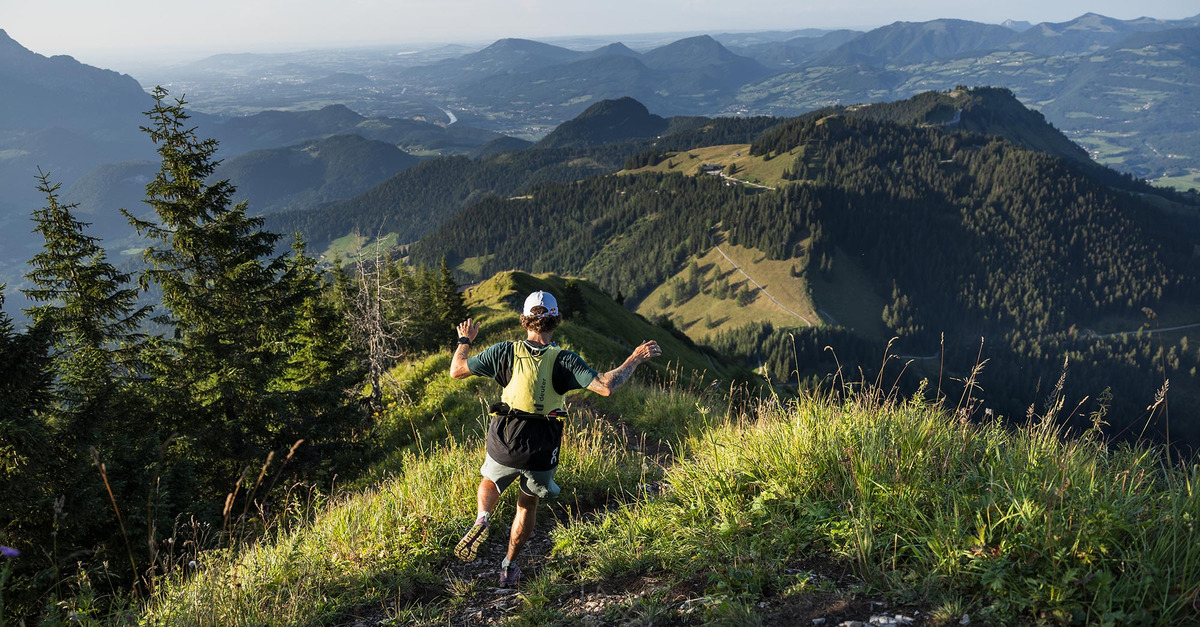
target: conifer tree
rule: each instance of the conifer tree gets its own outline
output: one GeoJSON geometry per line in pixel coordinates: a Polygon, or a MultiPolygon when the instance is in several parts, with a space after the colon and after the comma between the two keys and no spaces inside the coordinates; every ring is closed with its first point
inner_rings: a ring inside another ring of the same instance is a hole
{"type": "Polygon", "coordinates": [[[228,180],[208,182],[216,167],[217,141],[197,138],[196,129],[188,126],[182,98],[167,102],[168,92],[160,87],[154,90],[155,107],[149,112],[150,126],[143,128],[157,145],[162,168],[147,186],[147,203],[156,210],[157,221],[139,220],[126,210],[125,214],[135,228],[153,242],[143,253],[149,268],[142,276],[142,284],[153,283],[161,288],[164,313],[154,320],[174,328],[175,356],[159,379],[172,389],[163,391],[165,400],[177,405],[170,413],[178,418],[174,428],[196,438],[205,458],[215,463],[208,469],[226,482],[229,467],[263,455],[266,450],[292,444],[278,441],[276,436],[283,420],[281,398],[270,390],[287,365],[283,340],[292,323],[295,309],[310,293],[285,274],[293,269],[285,254],[273,254],[280,235],[264,230],[262,218],[248,216],[245,203],[231,205],[234,188],[228,180]]]}
{"type": "MultiPolygon", "coordinates": [[[[357,404],[347,392],[360,380],[363,373],[357,366],[356,359],[349,337],[348,315],[340,309],[338,294],[326,286],[314,260],[306,255],[303,242],[296,237],[290,262],[293,268],[287,275],[295,284],[292,289],[309,295],[299,305],[290,330],[286,335],[287,359],[284,371],[276,385],[277,389],[287,395],[290,418],[281,430],[281,441],[305,439],[306,445],[302,450],[309,451],[328,443],[349,439],[349,435],[358,424],[361,413],[357,404]]],[[[341,469],[347,465],[333,464],[341,469]]]]}
{"type": "Polygon", "coordinates": [[[23,290],[28,299],[38,304],[25,310],[35,324],[48,329],[53,343],[53,368],[63,410],[77,422],[65,430],[68,436],[95,442],[85,434],[103,427],[89,411],[88,406],[103,404],[122,374],[128,372],[142,336],[138,331],[139,324],[150,312],[150,306],[137,306],[137,289],[128,286],[130,275],[118,271],[107,259],[98,239],[83,233],[88,223],[77,220],[71,211],[77,206],[60,204],[57,192],[59,184],[50,182],[48,174],[39,173],[39,190],[46,195],[47,205],[34,213],[35,229],[44,239],[43,250],[29,262],[33,269],[26,275],[34,287],[23,290]]]}
{"type": "Polygon", "coordinates": [[[17,332],[13,321],[3,310],[5,284],[0,284],[0,495],[0,528],[4,528],[7,544],[16,545],[24,541],[37,545],[37,540],[43,540],[46,531],[45,514],[49,505],[41,482],[52,469],[47,467],[52,442],[44,418],[38,411],[50,402],[51,383],[48,352],[49,338],[44,326],[34,325],[24,333],[17,332]]]}
{"type": "MultiPolygon", "coordinates": [[[[459,290],[459,285],[455,280],[444,255],[439,266],[438,287],[441,303],[443,326],[448,324],[451,330],[460,322],[466,319],[469,315],[463,294],[459,290]]],[[[448,330],[447,332],[451,337],[457,333],[448,330]]]]}
{"type": "MultiPolygon", "coordinates": [[[[26,275],[33,286],[22,291],[35,305],[26,310],[35,327],[45,331],[48,343],[48,366],[53,396],[40,406],[50,446],[43,451],[42,465],[50,470],[42,480],[45,490],[65,499],[62,506],[75,513],[59,531],[58,539],[66,545],[77,541],[86,543],[106,534],[106,503],[93,469],[94,455],[106,460],[110,466],[137,459],[139,450],[155,447],[155,431],[130,390],[144,338],[138,326],[150,312],[150,306],[138,306],[137,290],[129,286],[130,277],[109,263],[98,239],[83,233],[88,225],[73,216],[75,205],[59,203],[58,184],[50,182],[48,174],[39,171],[39,190],[47,197],[46,205],[34,213],[35,231],[44,238],[43,249],[29,262],[33,269],[26,275]]],[[[117,494],[138,483],[132,471],[113,479],[117,494]]]]}

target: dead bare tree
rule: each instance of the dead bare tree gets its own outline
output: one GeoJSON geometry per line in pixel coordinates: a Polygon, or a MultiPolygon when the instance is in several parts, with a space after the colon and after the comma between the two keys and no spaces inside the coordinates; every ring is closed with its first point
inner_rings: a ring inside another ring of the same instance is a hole
{"type": "Polygon", "coordinates": [[[364,254],[357,257],[353,308],[349,308],[351,332],[355,341],[366,353],[362,355],[371,389],[369,402],[376,411],[382,406],[382,383],[392,380],[388,370],[406,353],[407,339],[414,325],[413,308],[407,305],[412,301],[411,282],[404,280],[403,269],[397,272],[383,255],[382,247],[376,242],[373,263],[364,259],[364,254]]]}

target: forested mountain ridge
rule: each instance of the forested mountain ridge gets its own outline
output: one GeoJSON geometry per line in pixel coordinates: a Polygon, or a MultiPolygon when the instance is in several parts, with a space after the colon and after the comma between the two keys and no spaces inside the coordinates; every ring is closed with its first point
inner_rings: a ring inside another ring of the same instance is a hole
{"type": "MultiPolygon", "coordinates": [[[[1196,308],[1195,246],[1178,220],[1129,192],[1116,190],[1077,163],[1006,141],[927,122],[932,97],[875,111],[804,116],[766,131],[748,150],[756,159],[786,159],[785,183],[778,191],[726,185],[719,177],[651,173],[535,185],[516,198],[490,197],[458,214],[411,248],[412,259],[428,262],[446,256],[481,276],[506,268],[577,273],[636,303],[721,241],[759,250],[772,259],[792,261],[797,281],[828,280],[840,258],[863,269],[870,282],[864,286],[885,303],[877,318],[902,339],[898,351],[924,356],[937,351],[943,332],[946,349],[962,357],[983,336],[992,348],[993,368],[1019,385],[993,385],[993,398],[1006,412],[1019,413],[1019,396],[1054,376],[1066,350],[1076,355],[1074,390],[1109,385],[1129,408],[1153,396],[1154,372],[1143,341],[1093,340],[1078,330],[1104,324],[1135,328],[1144,320],[1143,308],[1170,313],[1196,308]],[[920,113],[921,124],[901,124],[874,117],[901,117],[906,106],[920,113]],[[1120,384],[1106,380],[1121,371],[1120,384]]],[[[1185,342],[1171,352],[1179,390],[1196,388],[1194,367],[1200,355],[1185,342]]],[[[711,268],[702,268],[694,286],[678,292],[685,299],[714,288],[711,268]]],[[[759,357],[777,365],[776,376],[786,378],[793,362],[789,351],[759,357]]],[[[987,89],[958,96],[981,98],[974,118],[986,123],[987,89]]],[[[724,345],[750,353],[757,350],[730,340],[724,345]]]]}
{"type": "Polygon", "coordinates": [[[543,181],[572,181],[622,170],[629,158],[648,151],[670,150],[725,143],[747,143],[764,130],[781,121],[771,118],[663,118],[649,113],[644,106],[630,99],[596,103],[560,132],[553,133],[539,144],[511,151],[487,152],[476,159],[445,157],[428,160],[394,176],[359,196],[318,209],[272,214],[267,223],[284,232],[301,232],[319,250],[333,240],[352,234],[370,237],[395,233],[401,243],[415,242],[464,208],[492,194],[506,196],[543,181]]]}
{"type": "Polygon", "coordinates": [[[253,150],[273,149],[291,145],[303,141],[352,134],[371,140],[382,141],[410,149],[463,153],[499,137],[497,133],[459,125],[443,126],[418,120],[382,117],[368,118],[343,105],[329,105],[319,109],[302,111],[268,111],[240,117],[224,118],[206,118],[200,129],[220,142],[222,155],[227,158],[253,150]]]}
{"type": "Polygon", "coordinates": [[[644,104],[628,97],[615,100],[603,101],[590,107],[578,116],[562,124],[535,145],[540,148],[565,147],[575,145],[587,146],[633,139],[651,139],[668,129],[668,120],[650,113],[644,104]]]}
{"type": "Polygon", "coordinates": [[[820,64],[839,64],[852,63],[910,65],[974,53],[987,52],[1003,48],[1019,35],[1014,31],[1002,26],[962,20],[941,19],[925,22],[898,22],[868,32],[842,45],[816,61],[820,64]]]}
{"type": "MultiPolygon", "coordinates": [[[[214,180],[229,180],[237,190],[234,196],[236,202],[246,201],[251,215],[310,208],[363,193],[394,174],[420,161],[391,144],[365,139],[356,135],[339,135],[270,150],[254,150],[222,161],[213,174],[214,180]]],[[[137,237],[122,214],[121,208],[140,215],[147,211],[143,201],[146,184],[153,178],[155,164],[147,161],[102,164],[67,188],[64,201],[79,204],[78,213],[90,223],[89,231],[112,246],[140,248],[137,237]]]]}
{"type": "Polygon", "coordinates": [[[824,108],[801,116],[808,120],[832,115],[840,115],[938,128],[950,132],[962,132],[1001,137],[1015,144],[1061,158],[1087,171],[1089,175],[1112,185],[1139,192],[1174,195],[1151,187],[1130,177],[1097,165],[1086,151],[1047,121],[1044,115],[1023,105],[1009,89],[991,87],[965,88],[959,87],[946,91],[929,91],[901,101],[824,108]]]}

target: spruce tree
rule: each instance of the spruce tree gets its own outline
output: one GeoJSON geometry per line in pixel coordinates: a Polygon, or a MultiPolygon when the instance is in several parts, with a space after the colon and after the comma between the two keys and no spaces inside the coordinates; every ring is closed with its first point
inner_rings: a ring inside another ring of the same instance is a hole
{"type": "Polygon", "coordinates": [[[443,324],[449,324],[449,329],[445,331],[452,339],[457,333],[454,329],[459,323],[467,319],[469,312],[465,304],[465,299],[459,288],[447,263],[445,256],[443,256],[439,267],[438,284],[438,290],[440,295],[443,324]]]}
{"type": "MultiPolygon", "coordinates": [[[[88,546],[111,536],[110,506],[93,464],[100,458],[113,472],[110,486],[117,498],[126,503],[143,501],[145,457],[159,445],[153,419],[137,395],[137,365],[145,340],[138,327],[151,309],[138,303],[137,289],[129,286],[130,277],[109,263],[98,239],[84,233],[88,224],[75,218],[72,204],[61,204],[58,195],[59,186],[40,171],[38,189],[46,196],[46,205],[34,213],[35,231],[44,238],[43,249],[29,262],[33,269],[26,275],[33,286],[22,291],[35,305],[26,310],[35,327],[45,331],[48,343],[48,369],[53,381],[51,398],[39,408],[49,445],[43,449],[41,463],[47,474],[42,478],[43,490],[62,499],[57,508],[74,514],[56,523],[56,540],[63,546],[88,546]]],[[[43,524],[51,525],[49,504],[43,504],[43,524]]]]}
{"type": "MultiPolygon", "coordinates": [[[[303,243],[297,236],[289,263],[294,267],[287,274],[296,292],[308,294],[298,307],[292,326],[286,336],[287,358],[283,373],[275,388],[286,395],[290,417],[279,432],[282,441],[306,440],[299,457],[303,460],[309,459],[308,452],[336,443],[348,444],[353,450],[352,434],[359,429],[363,413],[355,396],[346,393],[361,380],[363,372],[357,367],[356,356],[350,341],[348,314],[339,307],[340,299],[333,286],[327,286],[314,260],[306,255],[303,243]]],[[[327,460],[334,468],[343,469],[355,465],[353,460],[327,460]]]]}
{"type": "Polygon", "coordinates": [[[162,168],[147,186],[147,203],[156,210],[157,221],[140,220],[124,212],[136,229],[152,241],[143,254],[149,268],[142,276],[143,284],[152,283],[161,288],[164,311],[155,321],[173,328],[175,357],[164,368],[164,399],[177,406],[171,409],[177,431],[194,437],[212,475],[208,479],[228,483],[232,468],[266,454],[267,450],[289,445],[276,437],[286,416],[280,395],[272,392],[272,384],[286,369],[285,335],[292,326],[295,309],[311,292],[286,274],[293,269],[285,254],[274,254],[280,235],[263,230],[263,218],[248,216],[246,203],[232,204],[233,187],[228,180],[208,182],[217,165],[217,141],[197,138],[196,129],[188,126],[182,98],[168,102],[165,88],[154,89],[155,106],[148,113],[151,125],[143,128],[157,145],[162,168]]]}
{"type": "Polygon", "coordinates": [[[3,310],[5,285],[0,283],[0,495],[0,526],[4,531],[6,544],[17,546],[23,543],[34,546],[42,546],[49,529],[46,520],[50,505],[43,483],[53,472],[53,465],[46,463],[53,458],[52,445],[44,415],[38,410],[50,403],[51,383],[48,351],[49,335],[44,327],[35,324],[24,333],[17,332],[13,321],[3,310]]]}
{"type": "Polygon", "coordinates": [[[48,329],[52,340],[53,369],[63,410],[72,418],[66,432],[68,437],[85,439],[94,442],[95,437],[86,435],[103,427],[89,411],[89,406],[103,405],[121,376],[128,373],[143,335],[138,332],[139,323],[150,313],[150,306],[138,306],[137,289],[128,286],[130,275],[119,271],[108,261],[98,239],[83,233],[88,223],[77,220],[71,211],[77,206],[60,204],[57,192],[59,184],[50,182],[48,174],[40,171],[38,188],[47,198],[47,205],[34,213],[35,229],[44,239],[43,250],[29,262],[33,268],[26,276],[34,286],[23,290],[28,299],[38,304],[25,310],[35,324],[48,329]]]}

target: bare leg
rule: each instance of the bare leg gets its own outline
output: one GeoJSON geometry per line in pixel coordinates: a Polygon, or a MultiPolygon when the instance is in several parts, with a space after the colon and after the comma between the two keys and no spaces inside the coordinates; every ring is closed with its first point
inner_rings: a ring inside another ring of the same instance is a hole
{"type": "Polygon", "coordinates": [[[518,489],[517,508],[511,530],[507,559],[511,562],[515,562],[527,541],[532,535],[536,520],[536,508],[539,501],[538,497],[528,495],[518,489]]]}
{"type": "Polygon", "coordinates": [[[482,478],[477,491],[477,495],[478,511],[491,513],[494,509],[498,501],[500,495],[500,491],[494,482],[486,478],[482,478]]]}

